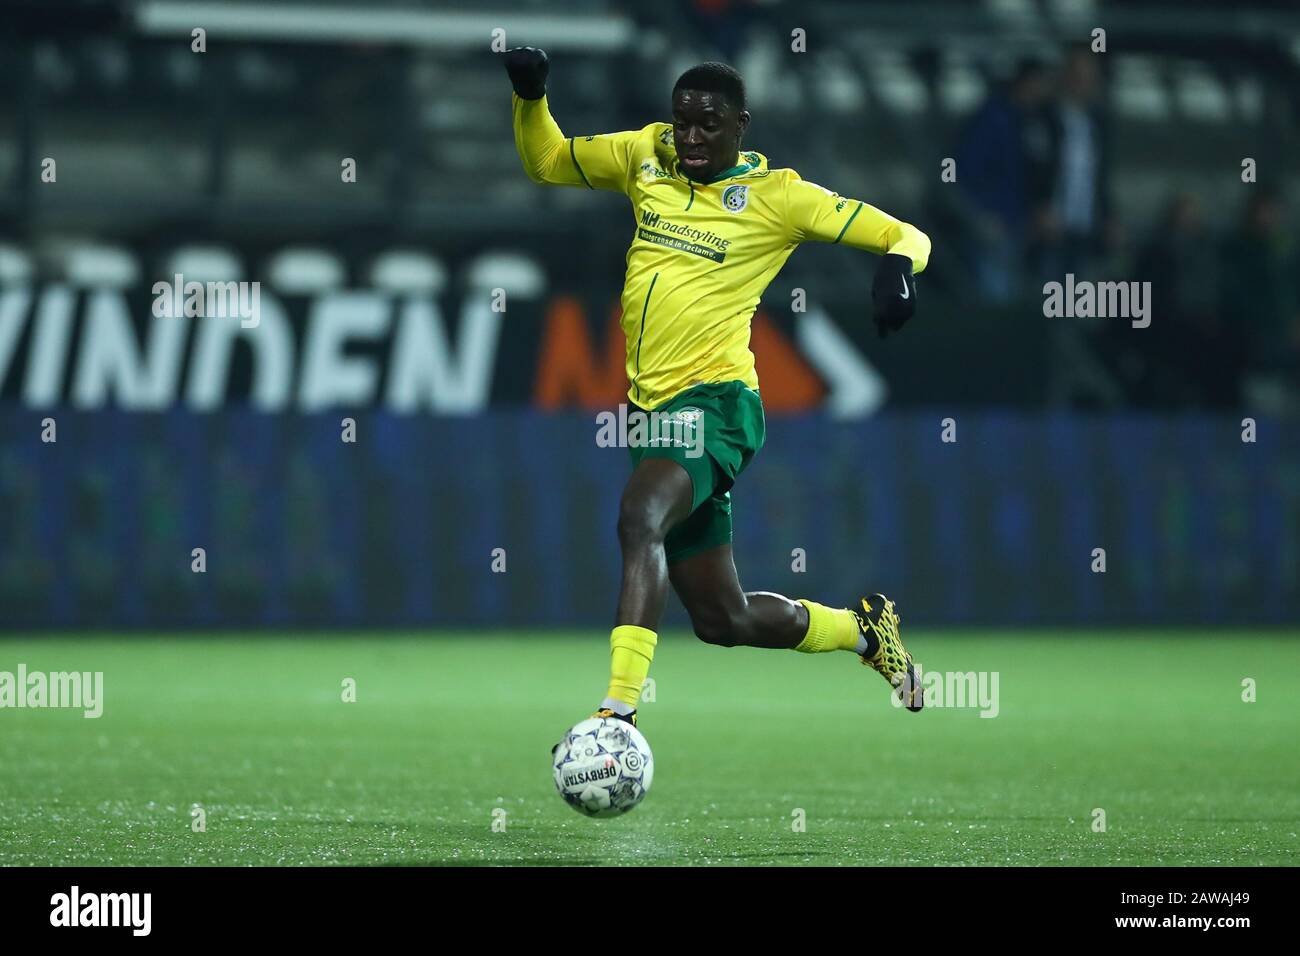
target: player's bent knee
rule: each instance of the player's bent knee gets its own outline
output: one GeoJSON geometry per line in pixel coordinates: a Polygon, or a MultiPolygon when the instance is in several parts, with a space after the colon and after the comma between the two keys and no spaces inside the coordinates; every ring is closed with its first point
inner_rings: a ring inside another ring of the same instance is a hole
{"type": "Polygon", "coordinates": [[[641,504],[625,502],[620,507],[617,530],[619,540],[625,547],[649,543],[662,543],[664,536],[660,521],[656,520],[649,510],[641,504]]]}

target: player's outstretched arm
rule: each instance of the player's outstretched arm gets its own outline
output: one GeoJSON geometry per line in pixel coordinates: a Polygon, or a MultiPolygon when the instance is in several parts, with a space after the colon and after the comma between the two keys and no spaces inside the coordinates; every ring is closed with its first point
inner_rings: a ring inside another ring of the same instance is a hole
{"type": "Polygon", "coordinates": [[[512,98],[514,135],[517,149],[525,170],[533,182],[626,192],[629,181],[632,147],[639,133],[635,131],[588,136],[579,141],[572,137],[566,137],[550,113],[546,92],[549,62],[544,51],[529,47],[509,49],[503,56],[514,90],[512,98]]]}
{"type": "Polygon", "coordinates": [[[872,286],[873,319],[882,337],[891,331],[898,331],[915,312],[916,302],[915,276],[925,269],[932,249],[929,237],[919,229],[866,203],[840,196],[818,185],[797,179],[789,187],[788,208],[792,237],[795,241],[822,241],[847,245],[882,255],[872,286]]]}
{"type": "Polygon", "coordinates": [[[546,99],[546,82],[549,72],[549,60],[544,51],[530,47],[508,49],[503,57],[514,91],[512,100],[515,143],[526,173],[536,183],[582,185],[581,180],[572,163],[563,162],[568,144],[561,130],[550,113],[546,99]]]}

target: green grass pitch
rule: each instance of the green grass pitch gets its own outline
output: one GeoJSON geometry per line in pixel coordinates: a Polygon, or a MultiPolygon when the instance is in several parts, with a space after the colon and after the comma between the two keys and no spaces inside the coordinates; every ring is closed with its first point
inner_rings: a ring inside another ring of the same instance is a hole
{"type": "Polygon", "coordinates": [[[605,634],[278,635],[204,638],[17,637],[0,640],[0,669],[104,671],[105,710],[97,721],[68,710],[0,709],[0,865],[630,864],[829,865],[1214,865],[1295,864],[1300,856],[1300,642],[1283,633],[937,632],[912,629],[904,637],[927,671],[998,671],[1001,712],[990,720],[973,709],[931,709],[915,716],[890,705],[886,683],[845,653],[822,655],[708,647],[684,635],[665,634],[654,661],[655,701],[642,704],[642,727],[654,749],[657,776],[645,804],[619,820],[585,820],[553,792],[549,746],[599,700],[606,676],[605,634]],[[206,832],[191,831],[191,806],[206,811],[206,832]],[[1242,679],[1257,681],[1257,702],[1242,702],[1242,679]],[[344,678],[356,679],[357,702],[341,701],[344,678]],[[1093,832],[1094,808],[1106,811],[1106,832],[1093,832]]]}

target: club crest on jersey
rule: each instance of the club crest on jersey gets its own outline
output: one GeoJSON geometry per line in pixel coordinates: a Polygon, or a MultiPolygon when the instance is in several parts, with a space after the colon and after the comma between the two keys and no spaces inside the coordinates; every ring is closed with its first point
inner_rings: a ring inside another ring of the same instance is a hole
{"type": "Polygon", "coordinates": [[[722,206],[730,213],[739,213],[746,208],[748,196],[748,185],[733,185],[726,188],[722,195],[722,206]]]}

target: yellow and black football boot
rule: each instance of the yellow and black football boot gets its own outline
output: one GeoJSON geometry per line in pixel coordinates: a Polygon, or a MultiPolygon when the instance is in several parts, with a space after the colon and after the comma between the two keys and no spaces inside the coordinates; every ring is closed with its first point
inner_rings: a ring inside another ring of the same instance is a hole
{"type": "Polygon", "coordinates": [[[900,619],[891,600],[878,592],[861,599],[860,608],[853,611],[869,646],[861,656],[862,663],[876,670],[896,689],[898,698],[910,712],[919,712],[923,707],[923,691],[917,678],[912,657],[902,643],[899,632],[900,619]]]}
{"type": "Polygon", "coordinates": [[[629,714],[625,715],[621,715],[610,708],[601,708],[590,716],[593,718],[613,718],[622,720],[629,723],[635,727],[637,722],[636,719],[636,711],[634,710],[629,714]]]}

